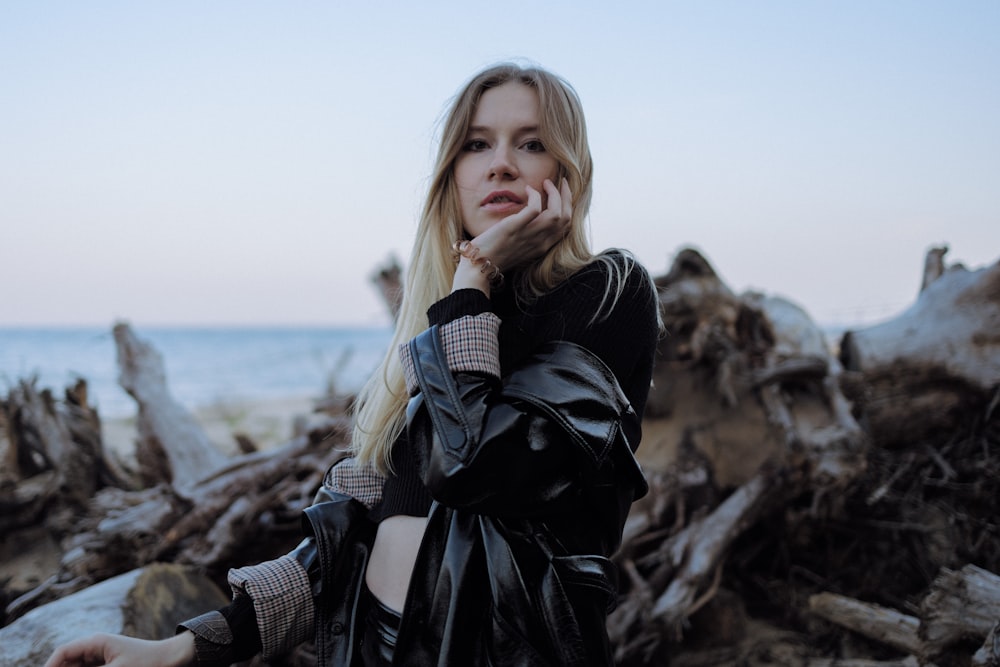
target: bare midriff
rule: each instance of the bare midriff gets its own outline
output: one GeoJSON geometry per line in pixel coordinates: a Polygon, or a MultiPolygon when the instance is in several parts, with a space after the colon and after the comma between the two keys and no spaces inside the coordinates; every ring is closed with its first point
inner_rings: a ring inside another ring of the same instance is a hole
{"type": "Polygon", "coordinates": [[[410,580],[419,548],[427,523],[427,518],[398,515],[387,518],[380,522],[372,549],[366,573],[366,584],[373,595],[385,605],[398,612],[403,609],[410,580]]]}

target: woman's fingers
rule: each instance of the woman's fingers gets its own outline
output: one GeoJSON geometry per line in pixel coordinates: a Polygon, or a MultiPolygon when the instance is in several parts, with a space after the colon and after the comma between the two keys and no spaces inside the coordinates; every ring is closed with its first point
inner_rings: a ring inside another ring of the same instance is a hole
{"type": "Polygon", "coordinates": [[[551,180],[547,179],[542,183],[548,198],[545,214],[554,214],[557,221],[562,215],[562,200],[560,192],[551,180]]]}
{"type": "Polygon", "coordinates": [[[572,219],[572,192],[565,178],[558,188],[551,179],[546,179],[541,186],[545,196],[544,205],[542,192],[530,186],[526,186],[527,202],[523,209],[501,221],[478,236],[475,240],[480,254],[506,270],[542,256],[569,232],[572,219]]]}
{"type": "Polygon", "coordinates": [[[563,177],[561,185],[561,192],[562,214],[567,221],[567,224],[572,218],[572,192],[568,180],[563,177]]]}
{"type": "Polygon", "coordinates": [[[188,631],[167,639],[154,641],[102,633],[70,642],[56,650],[46,663],[44,667],[88,667],[102,665],[110,667],[169,667],[175,665],[189,664],[194,658],[194,636],[188,631]]]}
{"type": "Polygon", "coordinates": [[[542,200],[541,193],[530,186],[526,186],[528,201],[524,209],[510,217],[517,218],[525,223],[528,223],[535,219],[542,211],[542,200]]]}
{"type": "Polygon", "coordinates": [[[506,224],[514,230],[521,226],[526,226],[537,222],[542,226],[553,223],[567,223],[572,216],[572,194],[567,181],[563,179],[561,187],[557,188],[549,178],[541,184],[547,199],[543,209],[542,194],[531,186],[526,186],[528,201],[523,209],[503,220],[500,224],[506,224]]]}
{"type": "Polygon", "coordinates": [[[544,213],[550,215],[558,227],[560,235],[564,235],[567,231],[572,218],[572,193],[567,179],[563,178],[558,189],[552,181],[547,179],[543,184],[548,197],[547,207],[544,213]]]}
{"type": "Polygon", "coordinates": [[[568,234],[572,220],[572,194],[567,179],[563,178],[558,189],[552,181],[547,179],[543,185],[546,191],[548,199],[546,209],[543,213],[536,218],[544,224],[551,224],[554,240],[547,246],[546,250],[568,234]]]}
{"type": "Polygon", "coordinates": [[[73,667],[91,665],[104,665],[104,657],[105,639],[103,635],[95,635],[95,636],[73,641],[57,649],[45,664],[45,667],[73,667]]]}

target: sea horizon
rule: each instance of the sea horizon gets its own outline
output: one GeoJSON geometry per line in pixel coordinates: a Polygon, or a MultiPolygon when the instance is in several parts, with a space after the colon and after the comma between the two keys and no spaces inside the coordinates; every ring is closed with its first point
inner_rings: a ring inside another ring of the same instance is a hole
{"type": "MultiPolygon", "coordinates": [[[[136,336],[152,345],[162,357],[166,370],[168,387],[173,397],[191,410],[224,401],[254,401],[325,395],[333,388],[342,393],[355,393],[373,372],[391,340],[392,326],[338,325],[130,325],[136,336]]],[[[57,397],[80,377],[87,381],[91,401],[105,419],[133,416],[137,408],[135,402],[118,384],[117,354],[111,326],[89,325],[0,325],[0,388],[5,394],[21,380],[34,381],[39,389],[51,389],[57,397]]]]}
{"type": "MultiPolygon", "coordinates": [[[[262,401],[325,395],[333,388],[338,392],[353,393],[359,390],[385,354],[393,333],[392,326],[308,324],[166,324],[137,326],[129,324],[136,336],[154,346],[166,366],[168,388],[176,400],[192,410],[222,402],[262,401]]],[[[5,395],[21,380],[34,381],[39,389],[50,389],[58,397],[80,377],[87,381],[91,402],[105,418],[133,417],[137,408],[134,400],[118,385],[118,365],[112,325],[24,325],[0,325],[0,390],[5,395]]],[[[819,325],[829,344],[835,345],[850,325],[819,325]]]]}

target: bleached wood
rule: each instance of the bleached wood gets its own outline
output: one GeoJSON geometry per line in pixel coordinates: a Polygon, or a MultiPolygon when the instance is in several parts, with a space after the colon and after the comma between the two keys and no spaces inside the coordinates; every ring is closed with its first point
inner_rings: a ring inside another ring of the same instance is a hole
{"type": "Polygon", "coordinates": [[[922,643],[918,635],[920,620],[916,617],[907,615],[886,607],[827,592],[809,596],[809,608],[811,612],[831,622],[849,629],[855,632],[913,655],[921,653],[922,643]]]}
{"type": "Polygon", "coordinates": [[[873,436],[903,445],[936,430],[948,430],[962,422],[965,415],[988,402],[1000,384],[1000,262],[973,271],[957,264],[938,271],[935,259],[928,259],[931,269],[915,302],[901,314],[883,323],[845,333],[841,342],[841,359],[846,369],[860,373],[864,379],[864,410],[873,436]]]}
{"type": "Polygon", "coordinates": [[[984,641],[983,645],[974,655],[970,664],[974,667],[1000,667],[1000,620],[990,631],[984,641]]]}
{"type": "Polygon", "coordinates": [[[128,572],[41,607],[37,608],[0,630],[0,667],[21,667],[25,665],[42,665],[57,646],[99,632],[117,633],[147,639],[160,639],[172,636],[176,622],[225,605],[228,599],[207,577],[193,569],[169,564],[155,564],[148,567],[128,572]]]}
{"type": "Polygon", "coordinates": [[[917,657],[913,656],[908,656],[898,660],[888,660],[884,661],[876,660],[854,659],[812,659],[807,662],[805,667],[935,667],[935,664],[926,662],[921,663],[917,657]]]}
{"type": "Polygon", "coordinates": [[[118,323],[113,330],[117,348],[120,385],[138,402],[138,438],[136,457],[148,480],[169,482],[182,497],[191,497],[195,484],[225,464],[228,457],[214,445],[191,412],[174,399],[168,388],[165,367],[161,356],[152,346],[137,337],[128,324],[118,323]]]}
{"type": "Polygon", "coordinates": [[[720,565],[731,544],[760,514],[774,500],[781,497],[785,489],[780,477],[772,473],[762,472],[734,492],[709,515],[693,523],[669,540],[662,551],[666,560],[676,569],[669,585],[655,600],[651,616],[670,626],[676,626],[694,611],[695,603],[720,565]]]}
{"type": "Polygon", "coordinates": [[[973,565],[967,565],[959,570],[944,569],[934,581],[928,594],[921,603],[921,618],[920,635],[924,642],[926,656],[934,656],[951,644],[964,638],[984,639],[1000,620],[1000,576],[973,565]]]}

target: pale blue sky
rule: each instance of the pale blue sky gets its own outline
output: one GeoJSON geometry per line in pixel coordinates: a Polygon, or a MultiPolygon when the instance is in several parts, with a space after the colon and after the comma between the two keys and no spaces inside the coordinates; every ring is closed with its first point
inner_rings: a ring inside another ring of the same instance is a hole
{"type": "Polygon", "coordinates": [[[631,247],[654,274],[664,273],[679,247],[697,245],[732,287],[786,295],[824,324],[853,323],[891,315],[913,301],[927,247],[948,242],[951,260],[981,267],[1000,258],[1000,2],[551,2],[547,3],[231,2],[40,2],[0,3],[0,324],[98,324],[125,318],[136,324],[378,324],[388,320],[367,275],[392,253],[406,260],[431,158],[436,123],[449,98],[476,69],[502,58],[526,57],[563,75],[577,88],[587,112],[596,172],[591,222],[594,245],[631,247]]]}

